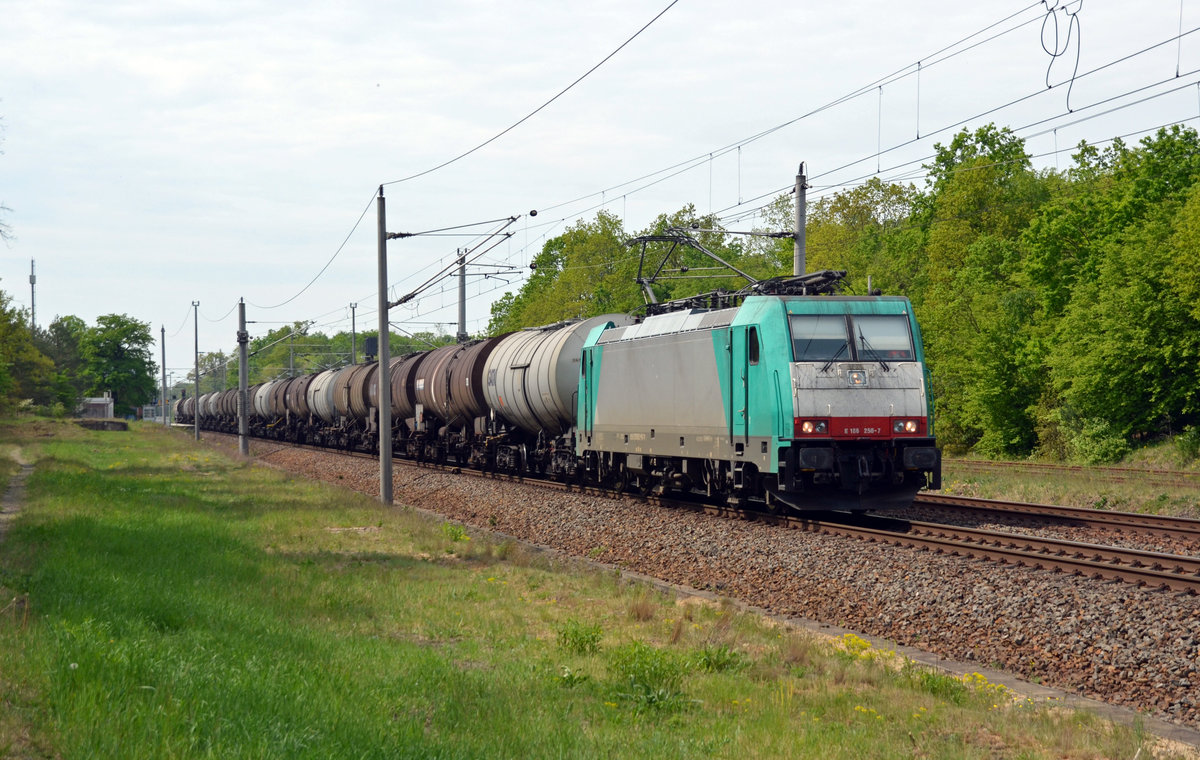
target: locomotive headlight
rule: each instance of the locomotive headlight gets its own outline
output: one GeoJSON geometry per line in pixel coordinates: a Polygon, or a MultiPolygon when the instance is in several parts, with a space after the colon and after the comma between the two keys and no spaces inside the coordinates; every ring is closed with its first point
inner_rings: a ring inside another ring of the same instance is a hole
{"type": "Polygon", "coordinates": [[[796,420],[796,429],[798,433],[807,435],[818,434],[825,434],[828,430],[828,421],[824,420],[796,420]]]}
{"type": "Polygon", "coordinates": [[[919,429],[918,421],[914,420],[895,420],[893,426],[893,431],[896,433],[917,433],[919,429]]]}
{"type": "Polygon", "coordinates": [[[814,422],[810,420],[807,420],[802,423],[801,430],[803,433],[810,434],[815,431],[815,427],[814,422]]]}

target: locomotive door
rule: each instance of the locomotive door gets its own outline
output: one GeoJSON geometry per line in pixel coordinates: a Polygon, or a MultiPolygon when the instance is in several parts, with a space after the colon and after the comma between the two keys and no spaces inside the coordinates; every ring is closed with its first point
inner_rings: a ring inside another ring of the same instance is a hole
{"type": "Polygon", "coordinates": [[[760,366],[760,345],[758,345],[758,325],[738,325],[730,329],[730,443],[740,450],[750,444],[751,406],[755,392],[761,393],[759,386],[762,381],[760,366]]]}
{"type": "Polygon", "coordinates": [[[749,441],[752,367],[758,364],[758,343],[757,328],[753,326],[735,326],[731,328],[730,397],[730,432],[731,444],[745,446],[749,441]]]}

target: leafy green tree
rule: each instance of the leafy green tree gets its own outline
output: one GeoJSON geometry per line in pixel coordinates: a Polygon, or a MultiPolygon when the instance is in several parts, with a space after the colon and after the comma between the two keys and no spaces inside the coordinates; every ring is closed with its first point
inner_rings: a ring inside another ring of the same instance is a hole
{"type": "Polygon", "coordinates": [[[606,312],[627,310],[640,303],[633,277],[636,267],[635,255],[625,246],[625,236],[620,220],[606,211],[600,211],[593,222],[579,221],[562,234],[548,241],[531,263],[532,274],[517,293],[499,300],[493,307],[488,333],[495,335],[525,327],[552,323],[565,319],[584,317],[606,312]]]}
{"type": "MultiPolygon", "coordinates": [[[[847,271],[847,285],[852,292],[866,293],[869,277],[872,287],[891,294],[911,294],[919,289],[923,257],[924,231],[910,221],[919,194],[914,186],[886,183],[876,177],[861,185],[819,199],[806,210],[805,257],[807,271],[830,269],[847,271]]],[[[772,230],[790,230],[793,225],[794,198],[790,195],[782,195],[768,208],[767,215],[772,230]]],[[[794,241],[786,237],[775,244],[776,274],[791,274],[794,241]]]]}
{"type": "Polygon", "coordinates": [[[108,314],[98,318],[96,325],[88,330],[82,339],[80,347],[85,376],[89,381],[89,393],[98,395],[106,391],[112,392],[115,413],[119,415],[131,414],[137,406],[153,400],[156,394],[156,377],[157,366],[152,359],[151,347],[154,343],[148,324],[122,314],[108,314]]]}
{"type": "Polygon", "coordinates": [[[1200,319],[1200,266],[1197,266],[1197,259],[1200,254],[1200,182],[1191,187],[1175,220],[1175,230],[1170,243],[1172,252],[1171,271],[1173,275],[1173,286],[1176,296],[1185,303],[1190,304],[1190,316],[1195,319],[1200,319]]]}
{"type": "Polygon", "coordinates": [[[1034,439],[1034,419],[1024,410],[1035,404],[1040,394],[1028,381],[1036,376],[1041,361],[1025,340],[1032,315],[1020,277],[1022,252],[1013,242],[1048,196],[1053,178],[1033,172],[1022,141],[1007,130],[988,125],[970,133],[963,129],[947,146],[936,145],[937,155],[930,166],[929,191],[917,200],[913,219],[926,230],[921,289],[913,295],[923,327],[938,403],[939,435],[949,447],[964,449],[979,445],[990,453],[1017,454],[1028,450],[1034,439]],[[1002,360],[995,352],[1006,351],[1002,360]]]}
{"type": "Polygon", "coordinates": [[[9,296],[0,290],[0,411],[11,412],[17,401],[30,400],[36,404],[48,404],[54,402],[54,363],[36,347],[30,332],[27,312],[13,307],[9,296]]]}
{"type": "Polygon", "coordinates": [[[1122,456],[1130,442],[1177,431],[1200,414],[1200,325],[1193,295],[1196,231],[1200,207],[1196,188],[1200,178],[1200,143],[1196,131],[1175,126],[1143,139],[1138,150],[1115,145],[1099,163],[1093,154],[1084,158],[1101,166],[1087,170],[1104,181],[1095,183],[1093,207],[1103,209],[1102,222],[1089,232],[1095,240],[1085,265],[1074,268],[1071,288],[1057,323],[1049,359],[1057,405],[1044,404],[1041,414],[1049,438],[1062,441],[1066,453],[1099,462],[1122,456]]]}
{"type": "Polygon", "coordinates": [[[38,329],[35,338],[35,343],[55,364],[55,373],[53,382],[55,390],[54,395],[64,411],[75,410],[87,389],[88,380],[84,377],[81,350],[81,343],[88,329],[86,322],[75,316],[56,317],[48,327],[38,329]]]}

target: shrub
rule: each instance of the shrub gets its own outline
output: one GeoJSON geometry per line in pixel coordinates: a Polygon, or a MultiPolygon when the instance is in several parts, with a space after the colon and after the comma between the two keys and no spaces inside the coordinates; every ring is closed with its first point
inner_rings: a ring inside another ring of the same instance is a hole
{"type": "Polygon", "coordinates": [[[739,671],[745,668],[748,664],[744,656],[739,652],[724,644],[714,646],[707,645],[694,654],[692,661],[696,669],[705,672],[715,673],[729,671],[739,671]]]}
{"type": "Polygon", "coordinates": [[[1107,464],[1119,461],[1130,453],[1131,448],[1127,440],[1106,420],[1098,418],[1089,418],[1083,422],[1082,429],[1071,440],[1071,448],[1075,458],[1087,464],[1107,464]]]}
{"type": "Polygon", "coordinates": [[[600,641],[602,637],[602,628],[597,624],[586,624],[570,618],[563,626],[558,629],[558,647],[576,654],[585,655],[592,654],[598,651],[600,641]]]}
{"type": "Polygon", "coordinates": [[[1200,427],[1194,426],[1188,426],[1184,430],[1176,439],[1178,450],[1185,464],[1188,464],[1200,458],[1200,427]]]}
{"type": "Polygon", "coordinates": [[[653,619],[657,608],[657,604],[652,593],[648,591],[642,591],[630,603],[628,609],[629,618],[641,622],[647,622],[653,619]]]}
{"type": "Polygon", "coordinates": [[[459,524],[446,522],[442,524],[441,530],[444,536],[453,542],[457,542],[470,541],[470,537],[466,533],[465,527],[459,524]]]}
{"type": "Polygon", "coordinates": [[[659,709],[681,707],[685,702],[681,686],[687,671],[686,663],[676,655],[653,647],[640,641],[636,641],[614,651],[610,663],[610,669],[628,690],[620,693],[622,697],[633,701],[638,711],[648,708],[659,709]]]}

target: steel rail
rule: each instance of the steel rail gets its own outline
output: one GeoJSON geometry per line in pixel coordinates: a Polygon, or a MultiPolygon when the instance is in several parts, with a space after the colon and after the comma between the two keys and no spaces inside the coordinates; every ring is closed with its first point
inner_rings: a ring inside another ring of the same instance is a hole
{"type": "Polygon", "coordinates": [[[1114,482],[1125,482],[1141,480],[1164,484],[1188,487],[1200,485],[1200,471],[1190,470],[1148,469],[1129,467],[1092,467],[1051,463],[977,460],[971,459],[945,458],[942,465],[973,470],[1014,471],[1047,474],[1065,473],[1086,475],[1114,482]]]}
{"type": "Polygon", "coordinates": [[[937,494],[919,493],[912,506],[928,506],[942,508],[955,508],[1041,518],[1048,517],[1079,524],[1173,537],[1200,536],[1200,520],[1183,517],[1103,510],[1075,507],[1016,502],[937,494]]]}
{"type": "Polygon", "coordinates": [[[860,524],[853,518],[843,521],[839,517],[831,521],[789,517],[785,519],[789,527],[826,534],[841,535],[912,548],[925,549],[947,554],[1068,573],[1092,578],[1118,581],[1190,594],[1200,594],[1200,559],[1189,557],[991,531],[975,530],[939,524],[875,518],[872,524],[860,524]]]}

